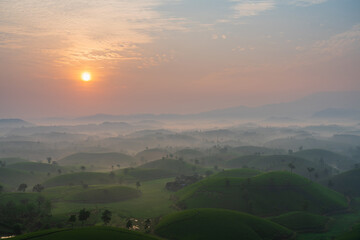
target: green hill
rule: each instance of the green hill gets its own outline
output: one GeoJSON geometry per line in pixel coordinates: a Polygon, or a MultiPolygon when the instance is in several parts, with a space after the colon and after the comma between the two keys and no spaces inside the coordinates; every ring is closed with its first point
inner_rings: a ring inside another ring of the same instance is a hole
{"type": "Polygon", "coordinates": [[[108,240],[122,240],[120,239],[129,240],[152,240],[159,239],[153,236],[140,233],[123,229],[111,227],[83,227],[85,228],[65,229],[55,229],[42,231],[21,235],[11,239],[18,240],[32,239],[35,240],[58,240],[62,239],[91,240],[105,239],[108,240]]]}
{"type": "Polygon", "coordinates": [[[360,197],[360,169],[355,169],[340,174],[333,177],[326,181],[324,181],[324,184],[329,184],[329,182],[331,182],[332,188],[337,191],[343,193],[347,195],[356,197],[360,197]]]}
{"type": "Polygon", "coordinates": [[[262,172],[257,170],[244,168],[240,168],[242,169],[233,169],[222,171],[216,174],[212,175],[212,177],[233,177],[248,178],[261,174],[262,172]]]}
{"type": "Polygon", "coordinates": [[[87,185],[108,184],[113,184],[118,182],[118,178],[116,176],[112,176],[108,173],[86,172],[76,172],[78,173],[63,174],[49,179],[44,182],[44,186],[47,187],[54,187],[59,186],[74,185],[89,184],[87,185]]]}
{"type": "Polygon", "coordinates": [[[29,161],[21,158],[12,157],[8,157],[6,158],[0,158],[0,163],[4,163],[7,165],[5,166],[12,164],[20,162],[25,162],[29,161]]]}
{"type": "Polygon", "coordinates": [[[140,166],[138,167],[140,168],[155,169],[160,169],[170,171],[175,174],[178,175],[192,175],[197,172],[202,171],[202,169],[194,165],[185,162],[180,160],[172,159],[162,159],[154,161],[153,161],[140,166]]]}
{"type": "Polygon", "coordinates": [[[146,181],[159,179],[166,178],[174,177],[177,175],[173,172],[168,170],[160,169],[156,169],[136,168],[127,168],[129,169],[124,169],[115,171],[116,174],[120,176],[123,180],[132,182],[137,181],[146,181]]]}
{"type": "Polygon", "coordinates": [[[336,238],[336,240],[359,240],[360,238],[360,224],[356,224],[358,225],[353,226],[351,231],[349,231],[349,232],[342,235],[336,238]]]}
{"type": "Polygon", "coordinates": [[[102,187],[94,189],[90,189],[79,192],[71,195],[65,199],[68,201],[82,203],[109,203],[123,201],[135,198],[140,197],[141,192],[135,189],[129,187],[121,186],[112,186],[110,187],[102,187]]]}
{"type": "Polygon", "coordinates": [[[244,155],[256,155],[278,154],[283,154],[284,152],[284,150],[268,148],[264,147],[254,146],[240,146],[238,147],[232,148],[231,150],[241,154],[244,155]]]}
{"type": "Polygon", "coordinates": [[[263,171],[291,171],[288,164],[293,164],[294,166],[293,172],[302,176],[313,179],[322,179],[326,178],[334,173],[335,171],[334,169],[326,164],[319,164],[321,163],[311,161],[306,159],[291,155],[277,155],[259,156],[251,155],[249,156],[244,156],[233,159],[226,162],[225,165],[228,168],[252,168],[257,169],[263,171]],[[310,173],[307,168],[313,168],[314,170],[310,173]]]}
{"type": "Polygon", "coordinates": [[[8,168],[16,169],[18,170],[38,172],[48,173],[52,173],[56,172],[60,169],[63,173],[64,172],[64,168],[63,167],[51,164],[40,163],[34,162],[18,162],[8,166],[8,168]]]}
{"type": "Polygon", "coordinates": [[[125,154],[112,152],[114,153],[76,153],[59,160],[58,163],[61,165],[69,165],[78,166],[82,165],[87,166],[92,166],[100,168],[111,168],[111,166],[115,166],[118,164],[121,166],[129,166],[130,164],[136,162],[134,158],[125,154]]]}
{"type": "Polygon", "coordinates": [[[33,174],[29,172],[13,169],[7,167],[0,168],[0,183],[5,185],[10,188],[14,190],[16,190],[18,186],[22,183],[24,183],[28,185],[28,189],[30,186],[34,185],[43,181],[44,177],[38,174],[33,174]]]}
{"type": "Polygon", "coordinates": [[[162,149],[156,148],[152,149],[147,149],[143,151],[139,152],[134,157],[142,162],[147,162],[156,160],[161,159],[161,158],[166,156],[168,153],[167,151],[162,149]]]}
{"type": "Polygon", "coordinates": [[[298,211],[299,212],[292,212],[286,213],[282,215],[270,218],[268,219],[283,226],[289,229],[299,232],[318,232],[325,231],[327,226],[326,226],[330,219],[328,217],[320,215],[310,213],[306,212],[302,212],[298,211]]]}
{"type": "Polygon", "coordinates": [[[178,198],[177,205],[182,208],[222,208],[248,212],[256,215],[265,216],[270,216],[277,215],[292,211],[299,211],[306,210],[313,213],[326,213],[338,210],[344,209],[348,206],[346,200],[343,195],[314,182],[297,175],[286,172],[269,172],[252,177],[247,179],[243,178],[208,178],[186,187],[175,194],[178,198]]]}
{"type": "Polygon", "coordinates": [[[212,239],[216,240],[221,239],[225,239],[229,240],[234,239],[259,240],[266,239],[271,240],[284,239],[294,239],[295,236],[293,232],[275,223],[244,213],[234,211],[219,209],[192,209],[175,213],[165,216],[155,228],[155,233],[160,236],[169,239],[200,239],[198,240],[204,239],[208,240],[212,239]]]}
{"type": "Polygon", "coordinates": [[[308,149],[310,150],[305,150],[299,151],[294,153],[296,156],[322,164],[324,163],[336,169],[338,169],[342,171],[352,169],[355,163],[356,162],[351,159],[345,156],[327,150],[319,149],[308,149]]]}
{"type": "Polygon", "coordinates": [[[198,158],[202,157],[204,154],[200,151],[196,149],[189,148],[185,148],[185,149],[180,150],[174,153],[175,156],[181,157],[185,159],[198,158]]]}

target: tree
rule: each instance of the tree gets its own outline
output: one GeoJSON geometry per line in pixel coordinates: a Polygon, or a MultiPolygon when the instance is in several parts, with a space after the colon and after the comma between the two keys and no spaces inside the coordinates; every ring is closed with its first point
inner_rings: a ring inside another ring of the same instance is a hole
{"type": "Polygon", "coordinates": [[[129,229],[133,227],[133,224],[131,220],[129,219],[126,224],[126,228],[129,229]]]}
{"type": "Polygon", "coordinates": [[[295,169],[296,168],[294,164],[293,163],[289,163],[288,166],[290,169],[292,174],[293,169],[295,169]]]}
{"type": "Polygon", "coordinates": [[[50,164],[52,160],[52,158],[51,157],[47,157],[47,161],[49,165],[50,164]]]}
{"type": "Polygon", "coordinates": [[[106,210],[102,213],[102,217],[101,218],[105,225],[107,225],[111,220],[112,215],[111,211],[107,210],[106,210]]]}
{"type": "Polygon", "coordinates": [[[83,172],[86,168],[85,166],[81,166],[80,168],[83,172]]]}
{"type": "Polygon", "coordinates": [[[307,166],[307,171],[308,169],[310,180],[312,178],[311,174],[315,169],[316,168],[308,167],[307,166]]]}
{"type": "Polygon", "coordinates": [[[33,187],[32,191],[35,192],[39,192],[39,193],[43,191],[44,190],[44,186],[41,185],[41,184],[37,184],[33,187]]]}
{"type": "Polygon", "coordinates": [[[25,192],[26,188],[27,188],[27,184],[23,183],[19,185],[17,190],[20,191],[25,192]]]}
{"type": "Polygon", "coordinates": [[[151,225],[151,220],[150,219],[146,219],[146,220],[144,224],[144,228],[147,233],[149,232],[151,225]]]}
{"type": "Polygon", "coordinates": [[[230,186],[230,182],[229,179],[226,178],[225,181],[225,186],[228,187],[230,186]]]}
{"type": "Polygon", "coordinates": [[[136,184],[137,190],[141,185],[139,181],[138,182],[137,180],[136,184]]]}
{"type": "Polygon", "coordinates": [[[72,226],[73,228],[73,226],[76,221],[76,215],[71,215],[69,219],[68,220],[69,224],[70,222],[72,226]]]}
{"type": "Polygon", "coordinates": [[[84,222],[85,221],[90,217],[90,211],[89,211],[84,208],[83,209],[79,211],[79,214],[78,218],[80,222],[81,220],[83,226],[84,222]]]}

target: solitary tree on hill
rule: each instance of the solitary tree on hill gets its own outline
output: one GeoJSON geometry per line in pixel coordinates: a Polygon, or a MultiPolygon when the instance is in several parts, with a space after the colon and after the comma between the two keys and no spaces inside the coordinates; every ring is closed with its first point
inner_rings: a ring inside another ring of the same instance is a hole
{"type": "Polygon", "coordinates": [[[78,218],[80,222],[81,220],[83,226],[84,222],[85,221],[90,217],[90,211],[89,211],[84,208],[83,209],[79,211],[79,214],[78,218]]]}
{"type": "Polygon", "coordinates": [[[308,169],[310,180],[312,177],[312,173],[315,169],[316,168],[308,167],[307,166],[307,171],[308,169]]]}
{"type": "Polygon", "coordinates": [[[23,183],[19,185],[17,190],[20,191],[25,192],[26,188],[27,188],[27,184],[23,183]]]}
{"type": "Polygon", "coordinates": [[[50,164],[52,160],[52,158],[51,157],[47,157],[47,161],[49,165],[50,164]]]}
{"type": "Polygon", "coordinates": [[[106,210],[102,213],[102,217],[101,218],[105,225],[107,225],[111,220],[112,215],[111,211],[107,210],[106,210]]]}
{"type": "Polygon", "coordinates": [[[296,168],[294,164],[293,163],[289,163],[288,166],[290,169],[292,174],[293,169],[295,169],[296,168]]]}
{"type": "Polygon", "coordinates": [[[69,219],[68,218],[68,222],[72,225],[73,228],[73,226],[76,221],[76,215],[71,215],[69,219]]]}

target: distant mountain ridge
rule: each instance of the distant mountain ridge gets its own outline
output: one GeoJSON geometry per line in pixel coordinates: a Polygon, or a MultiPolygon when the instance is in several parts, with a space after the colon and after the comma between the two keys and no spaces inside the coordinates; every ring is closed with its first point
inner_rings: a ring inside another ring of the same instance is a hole
{"type": "Polygon", "coordinates": [[[241,106],[214,110],[193,114],[144,114],[122,115],[99,114],[77,118],[78,121],[115,121],[138,120],[157,120],[196,119],[222,119],[226,118],[233,119],[259,119],[267,121],[277,120],[276,121],[290,120],[294,121],[298,119],[327,117],[330,118],[338,117],[352,119],[360,119],[360,92],[353,91],[351,92],[321,92],[309,95],[303,98],[289,102],[269,104],[257,107],[251,107],[241,106]]]}
{"type": "Polygon", "coordinates": [[[21,119],[13,118],[9,118],[11,119],[0,119],[0,128],[11,128],[24,127],[33,126],[35,125],[31,123],[23,120],[21,119]]]}

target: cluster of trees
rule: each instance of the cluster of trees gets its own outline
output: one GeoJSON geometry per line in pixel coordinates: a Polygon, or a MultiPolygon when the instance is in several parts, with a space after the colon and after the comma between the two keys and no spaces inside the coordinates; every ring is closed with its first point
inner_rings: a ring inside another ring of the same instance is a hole
{"type": "Polygon", "coordinates": [[[9,201],[4,204],[0,204],[0,225],[4,226],[8,229],[9,233],[19,234],[25,231],[36,231],[40,229],[49,228],[49,220],[51,217],[51,202],[47,200],[42,196],[38,196],[35,200],[30,200],[26,198],[21,199],[19,203],[13,201],[9,201]]]}
{"type": "MultiPolygon", "coordinates": [[[[79,211],[78,215],[76,215],[74,214],[69,217],[68,222],[73,226],[78,219],[81,223],[81,225],[84,225],[85,221],[90,217],[91,213],[90,211],[84,208],[79,211]]],[[[109,223],[110,223],[112,216],[112,212],[108,210],[104,210],[102,213],[102,214],[101,218],[105,225],[106,225],[109,223]]]]}
{"type": "Polygon", "coordinates": [[[196,175],[188,176],[182,175],[178,177],[176,177],[175,181],[166,183],[165,188],[170,191],[177,191],[186,186],[201,180],[202,178],[202,176],[195,174],[196,175]]]}
{"type": "MultiPolygon", "coordinates": [[[[35,192],[42,192],[44,190],[44,186],[40,184],[37,184],[33,186],[32,191],[35,192]]],[[[18,186],[17,191],[24,192],[25,192],[28,186],[26,183],[22,183],[18,186]]]]}

